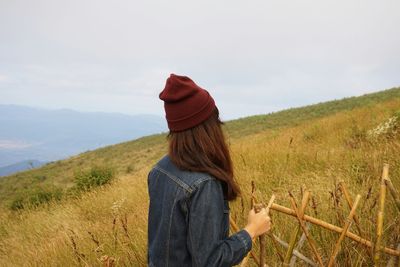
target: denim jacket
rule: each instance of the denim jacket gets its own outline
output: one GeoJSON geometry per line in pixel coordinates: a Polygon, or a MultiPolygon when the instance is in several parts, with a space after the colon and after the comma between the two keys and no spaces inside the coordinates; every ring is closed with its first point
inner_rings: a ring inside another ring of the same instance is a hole
{"type": "Polygon", "coordinates": [[[238,264],[252,248],[252,241],[248,232],[243,229],[229,237],[229,203],[223,196],[223,191],[221,182],[207,173],[195,172],[180,170],[173,164],[168,155],[165,155],[150,171],[148,175],[148,191],[150,200],[148,218],[148,243],[147,260],[150,267],[171,266],[169,267],[182,266],[210,267],[217,266],[230,266],[238,264]]]}

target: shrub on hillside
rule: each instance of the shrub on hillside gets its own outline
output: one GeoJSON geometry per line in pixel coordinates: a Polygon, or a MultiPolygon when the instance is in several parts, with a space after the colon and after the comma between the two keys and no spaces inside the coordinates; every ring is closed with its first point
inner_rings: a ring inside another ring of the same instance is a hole
{"type": "Polygon", "coordinates": [[[81,171],[75,172],[75,189],[79,191],[88,191],[94,187],[101,186],[110,183],[114,179],[115,175],[114,168],[107,166],[94,166],[90,169],[85,171],[81,171]]]}
{"type": "Polygon", "coordinates": [[[19,210],[24,208],[24,199],[21,197],[17,197],[13,200],[12,200],[9,206],[10,209],[13,210],[19,210]]]}
{"type": "Polygon", "coordinates": [[[9,206],[10,210],[20,210],[29,207],[37,207],[41,205],[49,202],[53,200],[60,200],[63,195],[62,189],[55,187],[36,187],[26,191],[22,194],[18,196],[13,200],[11,202],[9,206]]]}
{"type": "Polygon", "coordinates": [[[62,190],[59,188],[55,188],[51,190],[47,189],[39,188],[34,191],[31,194],[28,199],[28,204],[31,206],[36,207],[41,205],[42,204],[50,202],[52,200],[60,200],[62,197],[62,190]]]}

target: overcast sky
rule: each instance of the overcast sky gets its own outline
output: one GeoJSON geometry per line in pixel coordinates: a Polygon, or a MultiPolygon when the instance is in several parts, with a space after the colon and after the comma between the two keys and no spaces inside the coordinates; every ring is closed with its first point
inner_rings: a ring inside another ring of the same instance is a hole
{"type": "Polygon", "coordinates": [[[210,1],[166,0],[162,1],[42,0],[0,0],[0,104],[17,104],[49,108],[68,108],[85,111],[120,112],[130,114],[150,113],[164,116],[163,102],[157,97],[170,73],[188,76],[212,94],[221,112],[222,119],[231,119],[254,114],[266,113],[286,108],[376,91],[400,85],[400,0],[320,1],[293,0],[259,1],[214,0],[210,1]]]}

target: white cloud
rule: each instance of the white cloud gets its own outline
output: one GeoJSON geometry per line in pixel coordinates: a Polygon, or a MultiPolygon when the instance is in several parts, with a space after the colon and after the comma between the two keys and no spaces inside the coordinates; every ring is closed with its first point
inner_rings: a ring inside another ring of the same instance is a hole
{"type": "Polygon", "coordinates": [[[36,144],[26,142],[21,140],[0,140],[0,150],[12,150],[23,149],[31,147],[32,146],[36,144]]]}

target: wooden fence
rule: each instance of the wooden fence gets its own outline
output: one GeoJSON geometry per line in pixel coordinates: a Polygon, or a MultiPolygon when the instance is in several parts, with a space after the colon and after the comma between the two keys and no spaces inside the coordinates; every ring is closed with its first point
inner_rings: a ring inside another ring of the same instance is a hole
{"type": "MultiPolygon", "coordinates": [[[[267,211],[276,212],[294,217],[297,220],[298,224],[291,235],[289,242],[282,240],[277,236],[271,233],[265,234],[270,237],[279,258],[279,264],[282,266],[295,266],[297,259],[310,266],[329,266],[340,265],[336,262],[336,258],[341,249],[341,244],[345,238],[349,238],[367,248],[368,254],[373,260],[375,266],[383,266],[383,261],[381,255],[384,253],[391,256],[387,266],[395,266],[400,267],[400,244],[395,248],[385,247],[382,243],[382,238],[384,218],[384,212],[387,188],[391,195],[394,203],[400,213],[400,195],[392,183],[389,177],[389,165],[384,163],[380,184],[378,210],[376,215],[375,234],[374,241],[367,240],[364,235],[361,229],[360,220],[356,212],[360,202],[361,195],[357,195],[353,200],[347,189],[346,185],[343,181],[339,183],[339,189],[343,194],[350,211],[342,227],[334,225],[317,218],[305,214],[305,210],[309,202],[311,195],[310,191],[304,191],[300,206],[296,201],[293,195],[289,191],[289,196],[291,207],[286,207],[275,203],[275,195],[272,195],[268,204],[266,207],[267,211]],[[324,228],[330,231],[338,233],[338,237],[330,254],[329,259],[324,261],[318,251],[316,242],[310,233],[310,229],[311,225],[324,228]],[[306,240],[312,253],[311,257],[303,254],[300,250],[306,240]],[[358,235],[349,231],[350,227],[354,222],[358,235]],[[277,246],[283,246],[286,250],[285,256],[277,246]]],[[[248,266],[250,256],[257,265],[265,267],[268,263],[276,265],[276,262],[268,262],[268,255],[266,255],[265,240],[266,236],[262,235],[258,239],[260,250],[259,256],[253,250],[243,259],[241,266],[248,266]]],[[[265,205],[258,203],[254,193],[254,184],[252,181],[252,193],[251,204],[257,212],[265,205]]],[[[231,216],[230,221],[231,228],[235,231],[239,231],[239,227],[231,216]]]]}

